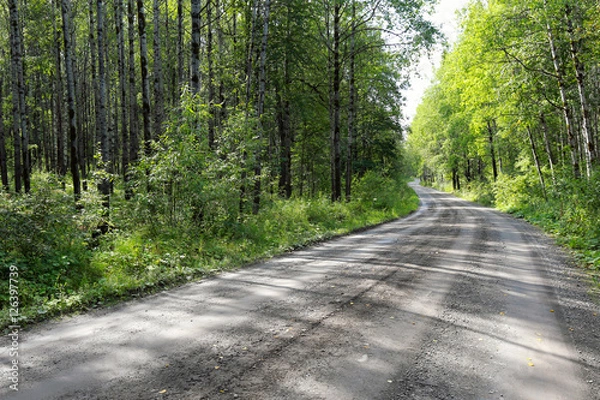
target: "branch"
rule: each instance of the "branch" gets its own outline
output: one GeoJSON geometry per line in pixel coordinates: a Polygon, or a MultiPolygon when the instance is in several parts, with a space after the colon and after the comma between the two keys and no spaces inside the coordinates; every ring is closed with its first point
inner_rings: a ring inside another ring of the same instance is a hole
{"type": "Polygon", "coordinates": [[[532,68],[528,66],[520,59],[512,54],[505,48],[502,48],[498,50],[500,50],[509,58],[514,60],[526,70],[530,72],[532,72],[541,73],[541,74],[555,79],[559,79],[559,77],[555,74],[549,72],[545,70],[541,69],[532,68]]]}

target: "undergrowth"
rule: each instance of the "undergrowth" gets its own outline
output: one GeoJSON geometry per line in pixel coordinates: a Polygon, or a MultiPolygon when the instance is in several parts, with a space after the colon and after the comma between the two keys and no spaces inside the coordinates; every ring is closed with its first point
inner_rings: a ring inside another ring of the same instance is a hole
{"type": "MultiPolygon", "coordinates": [[[[66,193],[51,175],[34,175],[32,192],[28,196],[0,193],[0,273],[7,278],[11,270],[18,270],[19,321],[21,325],[61,314],[85,309],[149,293],[269,257],[328,238],[405,215],[418,208],[418,197],[403,181],[368,173],[355,183],[353,201],[333,203],[325,197],[281,199],[275,196],[264,199],[262,209],[256,216],[250,213],[229,218],[225,206],[213,201],[215,207],[204,213],[203,220],[194,219],[193,206],[180,199],[182,212],[177,214],[142,193],[131,200],[125,202],[122,188],[116,188],[111,207],[111,232],[98,236],[96,230],[103,218],[100,195],[93,190],[85,194],[80,208],[74,207],[71,193],[66,193]]],[[[0,330],[10,323],[8,279],[4,280],[4,287],[0,292],[0,330]]]]}

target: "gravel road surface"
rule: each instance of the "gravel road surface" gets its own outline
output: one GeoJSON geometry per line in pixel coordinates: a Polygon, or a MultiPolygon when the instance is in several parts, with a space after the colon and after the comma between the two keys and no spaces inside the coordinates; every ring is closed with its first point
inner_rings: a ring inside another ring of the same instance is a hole
{"type": "Polygon", "coordinates": [[[10,337],[3,338],[0,356],[0,399],[248,399],[263,400],[288,399],[367,400],[390,399],[453,399],[600,400],[600,307],[587,294],[589,287],[582,273],[570,266],[568,257],[536,230],[524,222],[483,207],[413,184],[422,201],[419,211],[406,218],[278,257],[263,263],[113,307],[62,320],[40,324],[19,334],[19,392],[10,389],[10,337]]]}

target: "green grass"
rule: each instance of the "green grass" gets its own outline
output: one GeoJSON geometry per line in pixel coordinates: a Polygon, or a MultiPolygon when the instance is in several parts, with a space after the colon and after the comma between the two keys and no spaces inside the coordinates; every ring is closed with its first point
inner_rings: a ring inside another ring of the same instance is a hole
{"type": "MultiPolygon", "coordinates": [[[[72,196],[60,189],[60,185],[47,175],[36,175],[31,196],[0,195],[0,234],[3,239],[0,246],[0,273],[7,278],[12,270],[18,269],[19,321],[21,325],[68,313],[80,311],[148,294],[260,260],[319,241],[403,216],[417,209],[419,201],[415,193],[404,182],[369,174],[355,184],[353,201],[349,202],[331,203],[325,196],[312,199],[298,198],[287,200],[265,197],[261,213],[234,219],[225,217],[209,226],[195,224],[187,220],[167,223],[168,218],[151,218],[145,202],[123,200],[121,191],[117,190],[112,201],[112,231],[100,237],[94,237],[93,232],[103,218],[98,194],[90,191],[83,200],[83,210],[76,209],[72,204],[72,196]]],[[[7,281],[0,293],[0,330],[9,325],[9,289],[7,281]]]]}

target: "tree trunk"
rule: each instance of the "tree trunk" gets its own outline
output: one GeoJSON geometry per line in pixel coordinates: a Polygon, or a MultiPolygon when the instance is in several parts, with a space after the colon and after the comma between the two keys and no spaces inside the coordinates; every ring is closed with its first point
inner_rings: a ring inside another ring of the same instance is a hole
{"type": "Polygon", "coordinates": [[[200,22],[201,0],[191,0],[192,37],[191,48],[191,86],[192,94],[197,95],[200,90],[200,22]]]}
{"type": "Polygon", "coordinates": [[[571,56],[574,64],[580,102],[582,115],[581,125],[581,130],[584,142],[584,152],[586,163],[586,170],[588,179],[591,175],[592,171],[592,167],[596,162],[596,152],[593,131],[591,127],[590,108],[588,104],[585,88],[585,69],[579,55],[580,44],[580,40],[575,38],[575,31],[573,26],[571,6],[567,3],[565,6],[565,17],[567,25],[567,30],[569,38],[571,56]]]}
{"type": "Polygon", "coordinates": [[[100,114],[97,112],[100,107],[99,101],[100,97],[100,93],[99,80],[97,74],[97,68],[98,46],[95,35],[97,31],[95,18],[93,0],[89,0],[89,42],[91,58],[91,72],[94,88],[95,130],[95,136],[93,153],[97,152],[96,145],[102,141],[102,136],[100,124],[100,114]]]}
{"type": "Polygon", "coordinates": [[[209,109],[208,132],[208,144],[210,149],[215,149],[215,87],[214,82],[215,76],[214,76],[213,53],[213,38],[212,11],[213,9],[212,0],[207,0],[206,10],[207,8],[207,40],[206,49],[208,72],[208,80],[207,84],[208,88],[208,105],[209,109]]]}
{"type": "Polygon", "coordinates": [[[18,0],[9,0],[11,60],[13,80],[12,78],[13,94],[13,115],[14,145],[15,158],[14,162],[15,172],[15,188],[16,192],[20,192],[23,186],[26,193],[30,192],[30,178],[29,139],[27,129],[25,98],[25,86],[23,66],[23,53],[22,34],[19,17],[18,0]]]}
{"type": "MultiPolygon", "coordinates": [[[[252,17],[250,29],[248,33],[249,39],[247,50],[246,65],[245,117],[246,121],[248,120],[250,111],[251,95],[253,70],[254,48],[256,41],[256,29],[258,16],[259,0],[254,0],[251,11],[252,17]]],[[[241,178],[242,184],[240,190],[240,213],[244,212],[246,200],[246,185],[247,173],[245,168],[248,155],[245,151],[242,157],[242,171],[241,178]]],[[[236,20],[234,16],[234,31],[236,20]]]]}
{"type": "MultiPolygon", "coordinates": [[[[580,173],[579,158],[577,154],[577,139],[573,131],[572,124],[571,110],[567,98],[564,79],[560,64],[552,30],[548,17],[547,16],[546,25],[546,31],[549,43],[553,64],[555,71],[561,99],[561,108],[565,122],[566,130],[571,152],[571,162],[575,178],[580,178],[580,173]]],[[[544,0],[544,5],[547,9],[547,0],[544,0]]]]}
{"type": "Polygon", "coordinates": [[[71,0],[62,0],[62,7],[63,31],[65,55],[65,65],[67,81],[67,98],[69,129],[70,168],[72,178],[75,202],[79,201],[81,197],[81,186],[78,165],[78,147],[77,128],[75,95],[75,81],[73,69],[73,53],[71,37],[71,25],[70,21],[71,13],[71,0]]]}
{"type": "Polygon", "coordinates": [[[144,4],[144,0],[137,0],[138,20],[138,24],[140,51],[140,58],[142,85],[142,99],[143,107],[142,111],[143,121],[144,151],[148,157],[151,153],[151,145],[152,137],[150,125],[151,125],[150,116],[150,88],[148,74],[148,56],[147,45],[146,22],[146,18],[144,4]]]}
{"type": "Polygon", "coordinates": [[[118,53],[118,65],[119,87],[121,130],[121,154],[122,172],[125,183],[128,181],[129,151],[128,113],[128,105],[126,81],[125,60],[125,48],[124,27],[123,18],[124,14],[123,10],[124,6],[123,0],[114,0],[115,22],[115,26],[117,39],[118,53]]]}
{"type": "MultiPolygon", "coordinates": [[[[99,107],[97,111],[101,140],[101,157],[106,175],[110,173],[111,169],[110,148],[110,139],[107,124],[107,89],[105,61],[104,26],[104,0],[97,0],[96,4],[97,10],[97,37],[98,65],[99,107]]],[[[103,198],[103,203],[104,211],[103,213],[104,221],[100,227],[101,233],[107,233],[109,226],[108,222],[110,206],[110,198],[111,188],[109,176],[104,176],[100,181],[98,188],[103,198]]]]}
{"type": "Polygon", "coordinates": [[[535,164],[539,179],[542,192],[545,199],[547,200],[545,183],[544,178],[541,167],[541,164],[538,155],[534,138],[530,127],[527,127],[527,132],[535,164]]]}
{"type": "Polygon", "coordinates": [[[542,130],[548,161],[551,172],[553,185],[556,183],[554,164],[555,164],[554,157],[551,144],[548,135],[548,128],[546,120],[544,114],[540,114],[540,122],[542,130]]]}
{"type": "Polygon", "coordinates": [[[255,0],[252,9],[252,17],[251,26],[249,34],[249,40],[246,61],[246,97],[245,95],[246,103],[246,114],[247,116],[250,109],[251,95],[252,83],[254,52],[254,48],[256,41],[256,26],[258,22],[257,17],[259,5],[259,0],[255,0]]]}
{"type": "MultiPolygon", "coordinates": [[[[264,136],[264,130],[261,118],[264,112],[264,108],[266,89],[266,67],[267,49],[269,29],[269,21],[271,0],[265,0],[263,20],[263,30],[259,63],[259,82],[257,108],[258,134],[259,140],[261,143],[264,136]]],[[[255,181],[253,199],[253,214],[257,214],[260,206],[261,188],[262,162],[262,149],[259,149],[259,153],[256,158],[255,181]]]]}
{"type": "Polygon", "coordinates": [[[161,46],[160,37],[160,13],[159,0],[153,0],[153,22],[154,30],[153,39],[154,61],[154,70],[153,74],[154,82],[154,136],[157,137],[161,134],[164,117],[164,90],[162,64],[161,46]]]}
{"type": "Polygon", "coordinates": [[[497,179],[498,175],[498,171],[495,150],[494,137],[495,131],[494,126],[493,126],[491,121],[487,122],[488,133],[488,137],[490,148],[491,159],[493,176],[494,183],[497,179]]]}
{"type": "Polygon", "coordinates": [[[177,92],[180,96],[183,82],[185,81],[184,76],[184,68],[183,45],[183,0],[177,0],[177,92]]]}
{"type": "Polygon", "coordinates": [[[340,32],[341,13],[342,5],[340,0],[334,0],[333,44],[332,49],[332,55],[333,59],[330,98],[330,129],[331,151],[331,197],[332,201],[339,201],[341,198],[341,155],[340,130],[340,98],[341,76],[341,70],[340,49],[341,45],[340,32]]]}
{"type": "MultiPolygon", "coordinates": [[[[138,129],[139,118],[138,117],[137,92],[135,64],[135,45],[134,0],[128,0],[127,7],[128,33],[128,75],[129,83],[128,87],[129,105],[129,163],[135,163],[138,159],[139,148],[138,129]]],[[[126,196],[130,197],[132,193],[128,192],[126,196]]]]}
{"type": "MultiPolygon", "coordinates": [[[[9,182],[8,175],[7,156],[6,148],[5,131],[4,120],[3,107],[0,107],[0,172],[2,187],[4,191],[9,191],[9,182]]],[[[0,78],[0,99],[4,99],[4,82],[2,78],[0,78]]]]}
{"type": "MultiPolygon", "coordinates": [[[[292,154],[292,148],[291,116],[289,94],[291,85],[290,68],[290,55],[287,50],[284,55],[284,62],[283,67],[284,81],[283,88],[278,89],[280,93],[279,108],[280,153],[280,163],[279,194],[288,199],[292,196],[292,178],[291,174],[292,154]]],[[[288,6],[287,27],[287,33],[288,43],[291,39],[289,7],[288,6]]]]}
{"type": "Polygon", "coordinates": [[[356,95],[355,88],[355,41],[356,21],[355,2],[353,0],[352,5],[352,21],[351,19],[352,28],[350,42],[349,89],[348,120],[348,137],[347,144],[346,167],[346,182],[345,195],[348,202],[351,200],[351,190],[353,170],[353,142],[355,126],[355,115],[356,111],[355,106],[356,95]]]}
{"type": "MultiPolygon", "coordinates": [[[[65,143],[63,128],[63,93],[62,70],[62,60],[61,56],[62,50],[59,30],[56,25],[57,16],[53,15],[53,24],[55,51],[56,72],[55,74],[54,87],[55,93],[53,94],[54,102],[54,126],[56,138],[56,171],[63,181],[66,174],[65,143]]],[[[53,0],[53,14],[59,6],[53,0]]]]}

